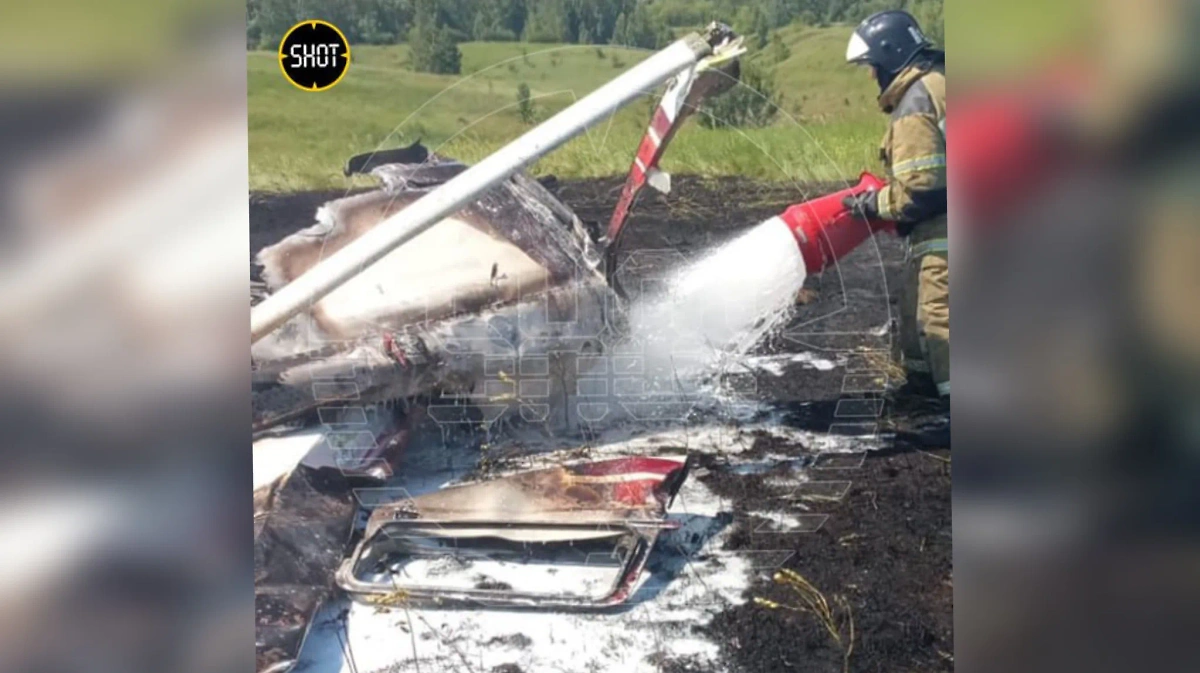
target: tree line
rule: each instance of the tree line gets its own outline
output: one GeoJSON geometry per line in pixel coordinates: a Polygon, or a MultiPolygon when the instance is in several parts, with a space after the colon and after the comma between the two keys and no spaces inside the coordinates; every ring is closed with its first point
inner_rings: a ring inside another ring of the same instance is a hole
{"type": "MultiPolygon", "coordinates": [[[[682,30],[703,26],[716,18],[730,23],[764,58],[743,62],[741,78],[745,85],[705,103],[698,121],[705,126],[764,126],[770,124],[778,110],[779,99],[770,76],[762,68],[762,64],[782,62],[790,52],[774,29],[796,22],[814,26],[856,22],[879,10],[901,8],[912,11],[935,42],[943,43],[943,0],[248,0],[247,47],[273,50],[290,27],[306,19],[320,18],[336,24],[352,44],[409,44],[408,67],[419,72],[459,73],[462,65],[458,42],[473,40],[614,45],[652,49],[664,47],[682,30]]],[[[521,82],[517,88],[518,114],[527,125],[537,119],[527,83],[521,82]]]]}
{"type": "Polygon", "coordinates": [[[859,20],[881,9],[904,8],[914,13],[932,37],[941,41],[943,0],[248,0],[247,39],[248,48],[274,49],[290,26],[306,19],[321,18],[336,24],[353,44],[387,44],[425,40],[434,52],[447,50],[439,44],[471,40],[606,44],[655,49],[669,43],[680,28],[702,26],[715,19],[722,19],[763,47],[768,43],[771,30],[798,21],[815,26],[859,20]]]}

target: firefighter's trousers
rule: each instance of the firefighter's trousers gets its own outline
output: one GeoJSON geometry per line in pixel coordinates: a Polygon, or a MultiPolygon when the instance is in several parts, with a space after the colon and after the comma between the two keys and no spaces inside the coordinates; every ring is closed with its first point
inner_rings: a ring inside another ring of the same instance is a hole
{"type": "Polygon", "coordinates": [[[949,309],[949,273],[946,217],[916,225],[908,238],[908,251],[900,295],[899,348],[903,364],[909,372],[928,372],[942,397],[950,395],[950,332],[949,309]]]}

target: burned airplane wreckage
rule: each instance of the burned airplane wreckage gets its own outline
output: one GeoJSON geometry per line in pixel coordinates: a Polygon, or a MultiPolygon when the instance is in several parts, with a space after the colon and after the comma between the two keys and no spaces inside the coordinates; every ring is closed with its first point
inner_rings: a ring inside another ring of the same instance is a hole
{"type": "Polygon", "coordinates": [[[666,192],[670,180],[656,166],[676,129],[703,100],[735,84],[741,40],[716,23],[703,35],[689,34],[472,167],[419,145],[361,155],[347,161],[346,174],[369,174],[381,182],[380,188],[329,202],[317,210],[315,223],[265,248],[256,256],[268,294],[252,308],[257,671],[286,671],[293,667],[315,612],[337,593],[378,605],[403,603],[537,609],[599,609],[620,605],[634,591],[658,533],[672,527],[665,510],[688,474],[685,456],[634,456],[558,466],[453,486],[372,506],[364,531],[357,523],[364,508],[353,489],[386,486],[410,428],[406,400],[436,398],[447,403],[421,405],[434,423],[492,423],[505,416],[568,433],[589,420],[586,404],[570,404],[587,357],[604,352],[604,336],[620,325],[622,297],[611,281],[622,227],[639,190],[646,184],[666,192]],[[520,170],[641,94],[667,82],[606,232],[596,236],[544,186],[520,170]],[[516,579],[482,583],[428,571],[445,557],[487,564],[547,564],[586,568],[587,586],[521,586],[516,579]],[[308,433],[309,444],[278,440],[283,433],[308,433]]]}

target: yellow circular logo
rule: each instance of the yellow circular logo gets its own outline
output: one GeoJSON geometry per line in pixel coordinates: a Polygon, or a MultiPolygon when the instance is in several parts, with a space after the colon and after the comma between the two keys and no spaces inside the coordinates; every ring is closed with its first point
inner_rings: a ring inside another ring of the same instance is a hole
{"type": "Polygon", "coordinates": [[[295,25],[284,35],[279,48],[279,60],[281,70],[287,80],[300,89],[313,92],[327,90],[340,82],[348,70],[350,62],[350,47],[343,33],[331,23],[321,20],[308,20],[295,25]]]}

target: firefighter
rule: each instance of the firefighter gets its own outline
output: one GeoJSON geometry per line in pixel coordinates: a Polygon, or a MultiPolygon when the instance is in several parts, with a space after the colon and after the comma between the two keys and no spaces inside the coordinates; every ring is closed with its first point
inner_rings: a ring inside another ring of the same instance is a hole
{"type": "Polygon", "coordinates": [[[889,177],[884,188],[847,197],[844,204],[862,218],[877,218],[895,223],[896,232],[908,241],[905,276],[900,298],[899,355],[908,373],[923,373],[931,377],[940,395],[948,398],[950,391],[949,348],[949,269],[948,264],[945,117],[945,54],[927,39],[914,17],[903,11],[883,11],[868,17],[857,27],[849,41],[846,58],[849,63],[867,66],[879,87],[879,106],[891,118],[879,154],[889,177]]]}

